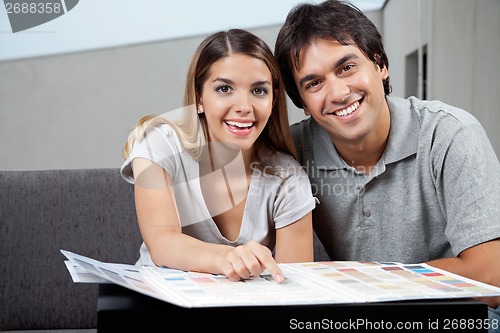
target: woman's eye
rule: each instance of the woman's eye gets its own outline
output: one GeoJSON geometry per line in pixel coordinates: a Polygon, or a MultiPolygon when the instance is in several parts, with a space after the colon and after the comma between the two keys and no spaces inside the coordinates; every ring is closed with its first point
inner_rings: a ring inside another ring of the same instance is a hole
{"type": "Polygon", "coordinates": [[[224,86],[220,86],[216,88],[216,91],[223,93],[229,93],[231,91],[231,87],[227,85],[222,85],[224,86]]]}
{"type": "Polygon", "coordinates": [[[267,89],[263,88],[255,88],[253,91],[254,94],[261,96],[266,95],[268,93],[267,89]]]}

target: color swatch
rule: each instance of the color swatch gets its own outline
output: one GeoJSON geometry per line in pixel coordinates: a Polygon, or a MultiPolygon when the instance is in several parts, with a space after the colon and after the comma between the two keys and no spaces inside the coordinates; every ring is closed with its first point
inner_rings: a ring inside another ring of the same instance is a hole
{"type": "Polygon", "coordinates": [[[75,282],[91,282],[90,276],[95,276],[97,284],[105,280],[176,305],[187,307],[281,305],[383,302],[404,300],[466,298],[500,296],[500,288],[469,279],[423,264],[409,265],[387,262],[371,262],[333,261],[279,264],[286,279],[278,285],[269,274],[265,274],[236,282],[231,281],[225,276],[148,266],[137,266],[102,262],[66,251],[60,250],[71,262],[67,266],[75,282]],[[73,276],[80,274],[84,277],[73,276]]]}

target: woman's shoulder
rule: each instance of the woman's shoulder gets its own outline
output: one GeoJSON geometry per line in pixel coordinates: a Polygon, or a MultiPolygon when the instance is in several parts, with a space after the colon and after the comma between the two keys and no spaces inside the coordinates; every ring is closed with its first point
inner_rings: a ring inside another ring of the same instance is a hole
{"type": "Polygon", "coordinates": [[[293,163],[293,157],[289,154],[283,152],[266,150],[261,154],[261,158],[263,162],[264,163],[271,166],[287,166],[291,163],[293,163]]]}
{"type": "Polygon", "coordinates": [[[167,123],[161,123],[163,124],[158,124],[153,127],[149,129],[146,135],[157,140],[159,139],[159,140],[173,143],[176,145],[180,145],[180,141],[178,133],[176,131],[171,124],[167,123]]]}
{"type": "Polygon", "coordinates": [[[160,123],[162,124],[158,124],[150,129],[151,130],[155,130],[160,133],[168,136],[175,135],[177,134],[171,124],[167,123],[160,123]]]}
{"type": "Polygon", "coordinates": [[[302,167],[299,163],[294,157],[289,154],[282,152],[268,152],[262,155],[262,159],[263,163],[268,167],[273,169],[273,171],[282,176],[293,174],[302,173],[302,167]]]}

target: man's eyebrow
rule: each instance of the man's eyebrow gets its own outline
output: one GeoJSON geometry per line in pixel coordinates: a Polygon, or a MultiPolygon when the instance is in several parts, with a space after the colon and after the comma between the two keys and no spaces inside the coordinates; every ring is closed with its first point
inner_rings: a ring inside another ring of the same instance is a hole
{"type": "Polygon", "coordinates": [[[335,64],[335,68],[337,68],[341,66],[348,61],[352,59],[358,59],[359,57],[358,55],[353,53],[348,53],[350,54],[347,54],[338,60],[335,64]]]}
{"type": "Polygon", "coordinates": [[[302,87],[306,82],[314,80],[314,79],[319,76],[315,74],[309,74],[300,79],[299,83],[299,87],[300,86],[302,87]]]}
{"type": "MultiPolygon", "coordinates": [[[[353,53],[348,53],[350,54],[347,54],[341,58],[335,63],[334,68],[336,68],[340,67],[347,62],[352,59],[356,59],[360,57],[358,55],[353,53]]],[[[306,82],[311,81],[318,77],[318,75],[314,74],[309,74],[300,79],[299,84],[301,87],[306,82]]]]}

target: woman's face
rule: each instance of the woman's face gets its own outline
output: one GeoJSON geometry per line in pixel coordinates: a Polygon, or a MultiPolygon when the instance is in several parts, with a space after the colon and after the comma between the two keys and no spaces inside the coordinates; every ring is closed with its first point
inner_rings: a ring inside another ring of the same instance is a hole
{"type": "Polygon", "coordinates": [[[244,152],[252,151],[253,145],[263,130],[271,114],[273,103],[273,97],[272,76],[265,62],[256,58],[243,54],[236,53],[220,59],[211,66],[208,77],[204,84],[199,103],[202,107],[205,114],[210,135],[212,141],[235,144],[244,152]]]}

